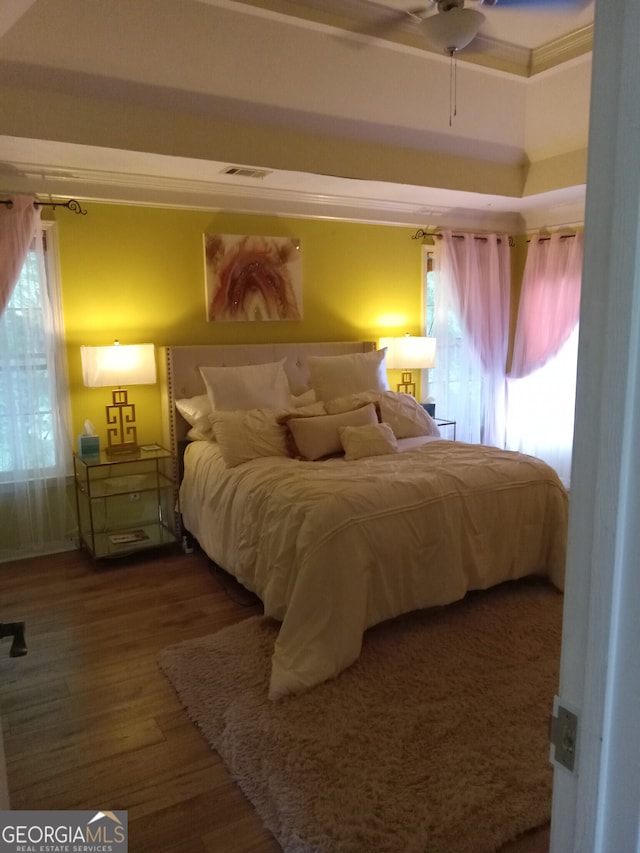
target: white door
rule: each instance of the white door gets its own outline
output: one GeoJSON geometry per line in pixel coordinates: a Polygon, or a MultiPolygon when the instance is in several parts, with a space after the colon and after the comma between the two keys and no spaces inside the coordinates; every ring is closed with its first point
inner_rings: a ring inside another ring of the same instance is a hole
{"type": "Polygon", "coordinates": [[[560,697],[580,709],[576,772],[572,774],[560,767],[555,770],[551,841],[551,853],[632,853],[639,850],[640,778],[640,577],[640,4],[639,0],[596,0],[584,257],[568,558],[560,690],[560,697]]]}

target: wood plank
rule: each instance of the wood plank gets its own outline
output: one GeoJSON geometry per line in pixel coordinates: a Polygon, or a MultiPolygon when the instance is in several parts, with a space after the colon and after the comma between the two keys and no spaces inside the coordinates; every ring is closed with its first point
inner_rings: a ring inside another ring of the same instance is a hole
{"type": "Polygon", "coordinates": [[[122,758],[123,753],[140,751],[146,745],[165,741],[162,733],[153,718],[138,720],[133,719],[121,720],[114,716],[112,722],[104,721],[97,725],[76,727],[62,736],[51,738],[51,729],[46,731],[46,740],[41,739],[34,746],[34,737],[30,734],[28,739],[11,735],[8,742],[7,757],[7,771],[10,781],[10,792],[14,787],[23,789],[31,788],[39,782],[50,778],[54,767],[56,775],[71,771],[88,775],[93,765],[105,756],[122,758]]]}

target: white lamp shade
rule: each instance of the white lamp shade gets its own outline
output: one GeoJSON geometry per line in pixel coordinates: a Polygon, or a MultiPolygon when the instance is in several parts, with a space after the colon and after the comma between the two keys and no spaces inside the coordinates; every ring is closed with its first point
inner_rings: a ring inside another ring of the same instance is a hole
{"type": "Polygon", "coordinates": [[[447,11],[439,12],[423,19],[420,24],[421,29],[424,37],[431,47],[439,51],[449,54],[464,48],[476,37],[486,17],[476,10],[464,8],[453,8],[447,11]]]}
{"type": "Polygon", "coordinates": [[[155,348],[153,344],[125,345],[116,344],[111,346],[81,346],[81,355],[84,385],[88,387],[123,386],[142,384],[154,384],[156,380],[155,348]]]}
{"type": "Polygon", "coordinates": [[[380,348],[387,347],[386,362],[386,368],[391,369],[413,370],[430,368],[435,365],[436,343],[436,338],[432,337],[405,335],[407,336],[383,338],[380,339],[380,348]]]}

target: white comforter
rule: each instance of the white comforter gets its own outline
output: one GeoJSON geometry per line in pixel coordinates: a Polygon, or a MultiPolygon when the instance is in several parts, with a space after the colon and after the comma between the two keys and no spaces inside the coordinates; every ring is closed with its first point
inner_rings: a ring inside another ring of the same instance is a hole
{"type": "Polygon", "coordinates": [[[415,609],[445,604],[462,598],[466,592],[534,573],[546,574],[559,589],[563,586],[568,508],[567,493],[553,470],[541,461],[523,454],[436,439],[410,451],[349,462],[340,457],[320,462],[303,462],[287,458],[260,458],[227,470],[215,444],[195,441],[187,449],[180,502],[185,525],[212,559],[262,599],[266,614],[282,622],[273,655],[270,688],[271,699],[302,690],[337,675],[359,657],[364,630],[381,621],[415,609]]]}

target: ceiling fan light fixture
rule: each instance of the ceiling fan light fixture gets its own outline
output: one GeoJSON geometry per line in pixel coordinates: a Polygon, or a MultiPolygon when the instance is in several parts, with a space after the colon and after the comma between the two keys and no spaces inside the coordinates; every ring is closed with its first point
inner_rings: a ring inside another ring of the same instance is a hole
{"type": "Polygon", "coordinates": [[[452,8],[447,11],[443,11],[425,18],[421,21],[420,26],[423,36],[432,48],[449,55],[466,47],[477,35],[485,19],[483,14],[475,10],[464,8],[452,8]]]}

